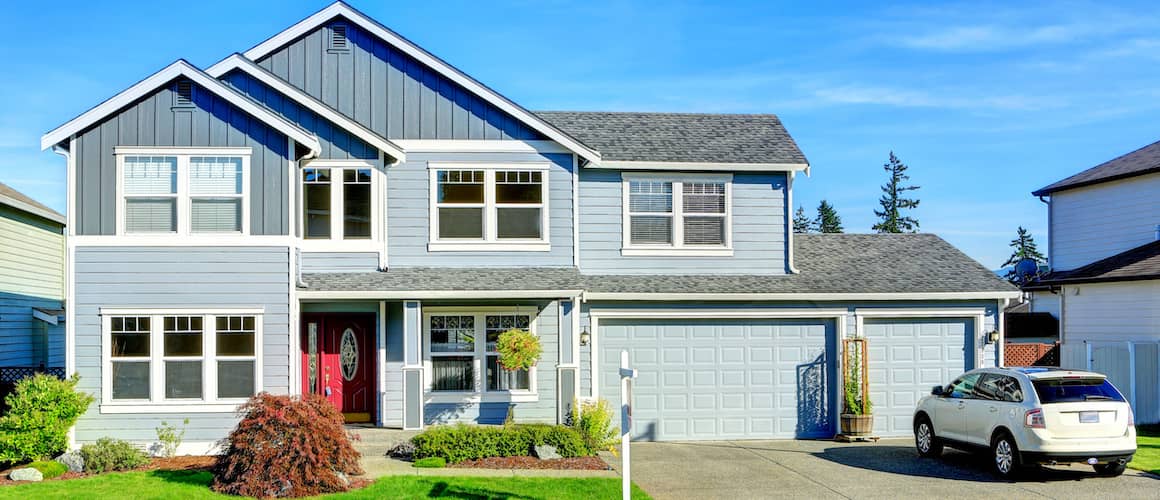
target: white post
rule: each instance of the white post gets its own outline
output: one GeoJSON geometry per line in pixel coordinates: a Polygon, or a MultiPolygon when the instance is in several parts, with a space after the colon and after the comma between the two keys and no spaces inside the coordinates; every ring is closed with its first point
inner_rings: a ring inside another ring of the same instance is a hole
{"type": "Polygon", "coordinates": [[[632,422],[631,397],[632,379],[636,378],[637,370],[629,368],[629,355],[626,350],[622,350],[619,374],[621,378],[621,413],[622,467],[622,499],[627,500],[631,499],[630,458],[630,446],[632,422]]]}

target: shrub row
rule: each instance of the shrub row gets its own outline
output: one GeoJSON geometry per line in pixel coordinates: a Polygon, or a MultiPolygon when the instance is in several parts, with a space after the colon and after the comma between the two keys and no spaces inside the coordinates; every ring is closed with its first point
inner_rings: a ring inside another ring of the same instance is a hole
{"type": "Polygon", "coordinates": [[[414,458],[441,457],[451,463],[492,457],[529,456],[534,446],[553,445],[562,457],[586,456],[591,454],[581,435],[572,428],[560,425],[534,424],[521,424],[501,426],[491,426],[458,424],[450,426],[434,426],[411,439],[415,449],[414,458]]]}

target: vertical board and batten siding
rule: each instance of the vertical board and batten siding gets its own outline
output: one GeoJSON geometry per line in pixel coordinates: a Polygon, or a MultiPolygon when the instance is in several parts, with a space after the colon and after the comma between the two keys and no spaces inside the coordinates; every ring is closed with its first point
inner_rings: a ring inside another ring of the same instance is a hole
{"type": "Polygon", "coordinates": [[[285,247],[215,247],[193,248],[145,247],[77,247],[76,252],[75,281],[75,310],[76,368],[81,378],[79,389],[94,394],[98,400],[76,426],[76,440],[82,444],[107,436],[147,443],[156,440],[155,427],[163,421],[174,423],[190,418],[185,442],[218,440],[225,437],[238,420],[234,413],[147,414],[101,414],[99,410],[101,395],[102,336],[99,312],[101,308],[200,308],[264,308],[262,331],[262,390],[275,394],[288,394],[290,389],[290,363],[298,358],[290,354],[289,279],[289,249],[285,247]]]}
{"type": "Polygon", "coordinates": [[[786,177],[784,173],[734,173],[732,184],[732,233],[733,255],[726,257],[671,257],[645,256],[627,257],[620,255],[623,244],[623,192],[621,171],[582,169],[580,173],[580,248],[582,272],[593,274],[785,274],[786,226],[785,196],[786,192],[786,177]]]}
{"type": "Polygon", "coordinates": [[[387,168],[388,200],[388,254],[391,267],[572,267],[573,261],[572,154],[506,153],[410,153],[407,162],[387,168]],[[464,252],[428,251],[430,236],[430,177],[428,166],[431,162],[479,163],[484,166],[497,163],[550,163],[548,179],[549,240],[552,248],[546,252],[490,252],[482,251],[464,252]]]}
{"type": "Polygon", "coordinates": [[[538,140],[544,137],[509,115],[352,23],[346,22],[350,50],[343,52],[329,50],[330,24],[320,27],[255,62],[262,67],[382,136],[391,139],[505,139],[538,140]]]}
{"type": "Polygon", "coordinates": [[[536,366],[537,401],[512,403],[500,402],[465,403],[424,403],[424,425],[446,424],[459,422],[485,424],[501,424],[505,421],[509,407],[513,407],[512,411],[514,421],[522,423],[558,423],[557,376],[558,356],[552,354],[558,353],[560,332],[559,317],[559,300],[539,304],[539,312],[536,320],[536,333],[539,338],[544,355],[540,359],[536,366]]]}
{"type": "Polygon", "coordinates": [[[1147,175],[1058,192],[1051,195],[1050,220],[1051,245],[1049,254],[1051,267],[1056,271],[1071,270],[1156,240],[1156,227],[1160,222],[1160,202],[1156,202],[1160,189],[1160,173],[1147,175]]]}
{"type": "Polygon", "coordinates": [[[289,227],[288,204],[288,175],[290,156],[288,141],[286,136],[194,83],[194,107],[173,108],[173,81],[166,85],[76,135],[76,205],[74,226],[78,235],[114,235],[116,228],[116,160],[113,149],[118,146],[165,147],[252,147],[250,166],[250,191],[247,195],[250,211],[251,235],[287,235],[289,227]]]}
{"type": "Polygon", "coordinates": [[[302,272],[306,273],[315,272],[371,272],[379,270],[379,254],[371,252],[301,252],[300,257],[300,264],[302,272]]]}
{"type": "Polygon", "coordinates": [[[64,238],[62,225],[0,204],[0,366],[39,366],[43,361],[47,367],[63,367],[63,326],[52,326],[33,318],[32,308],[61,309],[64,296],[64,238]]]}
{"type": "Polygon", "coordinates": [[[233,70],[220,79],[235,89],[257,101],[281,116],[316,135],[321,145],[321,151],[318,158],[343,160],[350,159],[378,160],[379,155],[378,150],[344,129],[334,124],[286,97],[277,91],[240,70],[233,70]]]}

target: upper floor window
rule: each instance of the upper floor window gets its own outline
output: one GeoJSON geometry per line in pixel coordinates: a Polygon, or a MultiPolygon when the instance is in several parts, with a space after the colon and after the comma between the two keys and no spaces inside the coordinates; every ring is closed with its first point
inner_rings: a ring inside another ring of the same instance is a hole
{"type": "Polygon", "coordinates": [[[249,148],[149,150],[142,148],[117,148],[119,193],[119,234],[245,234],[248,230],[248,209],[247,204],[249,148]]]}
{"type": "Polygon", "coordinates": [[[375,234],[374,182],[373,169],[367,165],[352,166],[314,166],[302,169],[302,218],[304,238],[310,240],[371,240],[375,234]]]}
{"type": "Polygon", "coordinates": [[[434,165],[431,171],[431,250],[483,250],[546,251],[550,249],[548,234],[548,166],[540,164],[521,164],[517,165],[434,165]]]}
{"type": "Polygon", "coordinates": [[[624,255],[727,255],[731,254],[731,178],[727,176],[708,175],[662,176],[643,174],[624,174],[623,184],[624,194],[624,255]]]}

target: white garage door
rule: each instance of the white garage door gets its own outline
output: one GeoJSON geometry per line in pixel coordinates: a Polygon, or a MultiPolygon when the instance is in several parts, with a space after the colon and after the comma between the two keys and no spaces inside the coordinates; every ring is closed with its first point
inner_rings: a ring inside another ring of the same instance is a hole
{"type": "Polygon", "coordinates": [[[869,380],[874,419],[874,432],[880,436],[904,436],[912,434],[912,417],[918,399],[930,393],[932,386],[949,383],[952,379],[973,366],[973,359],[963,347],[972,345],[970,332],[974,332],[973,320],[964,318],[868,319],[864,322],[864,330],[869,346],[869,380]]]}
{"type": "Polygon", "coordinates": [[[834,399],[831,381],[836,374],[832,361],[836,337],[832,320],[723,320],[657,320],[602,319],[599,323],[600,396],[620,407],[618,370],[621,350],[628,350],[632,366],[640,372],[634,386],[633,438],[648,440],[686,440],[832,437],[834,417],[827,402],[834,399]]]}

